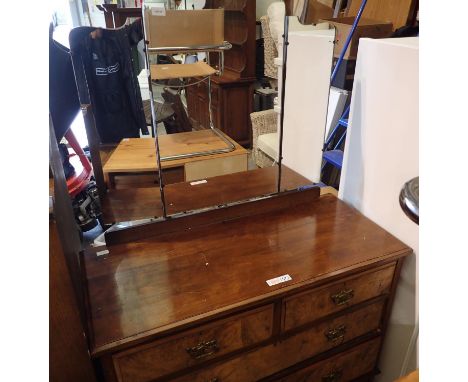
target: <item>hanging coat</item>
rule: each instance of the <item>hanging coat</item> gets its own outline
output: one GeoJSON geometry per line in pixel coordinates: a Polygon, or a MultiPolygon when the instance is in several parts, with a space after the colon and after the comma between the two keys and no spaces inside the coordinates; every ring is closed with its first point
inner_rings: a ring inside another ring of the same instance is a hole
{"type": "Polygon", "coordinates": [[[113,30],[87,27],[74,28],[70,34],[70,45],[75,75],[81,104],[91,104],[93,109],[96,127],[102,143],[118,143],[124,138],[140,137],[140,131],[147,134],[147,129],[139,85],[133,66],[133,60],[131,50],[143,37],[141,18],[130,25],[113,30]]]}

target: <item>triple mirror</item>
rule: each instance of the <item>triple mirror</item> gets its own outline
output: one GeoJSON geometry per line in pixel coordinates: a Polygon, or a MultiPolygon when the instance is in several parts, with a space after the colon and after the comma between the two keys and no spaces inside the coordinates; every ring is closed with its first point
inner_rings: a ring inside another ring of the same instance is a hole
{"type": "Polygon", "coordinates": [[[295,16],[284,18],[284,5],[279,1],[281,24],[266,17],[257,18],[255,0],[207,0],[203,2],[162,2],[146,2],[133,16],[143,18],[112,29],[76,28],[70,36],[73,65],[88,136],[95,177],[98,184],[104,224],[137,224],[146,222],[150,219],[167,218],[253,199],[314,184],[320,181],[323,147],[326,127],[330,122],[328,111],[335,30],[327,23],[302,25],[295,16]],[[286,27],[284,49],[282,26],[286,27]]]}

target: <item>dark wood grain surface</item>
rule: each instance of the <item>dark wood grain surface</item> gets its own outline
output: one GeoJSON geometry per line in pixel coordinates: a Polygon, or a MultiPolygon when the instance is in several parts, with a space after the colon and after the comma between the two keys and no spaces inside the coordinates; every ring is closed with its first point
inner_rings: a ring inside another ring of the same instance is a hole
{"type": "Polygon", "coordinates": [[[372,372],[377,358],[377,354],[381,340],[377,338],[352,349],[344,353],[318,363],[287,376],[280,379],[275,379],[276,382],[305,382],[328,381],[352,381],[366,373],[372,372]],[[335,373],[339,371],[339,376],[335,373]]]}
{"type": "MultiPolygon", "coordinates": [[[[207,183],[191,186],[189,182],[169,184],[165,187],[165,191],[168,210],[168,214],[173,214],[181,212],[215,206],[229,202],[233,202],[273,193],[277,191],[277,184],[278,168],[276,166],[215,177],[207,179],[207,183]]],[[[136,220],[162,216],[162,208],[159,187],[151,188],[134,188],[115,190],[108,190],[107,194],[102,201],[102,210],[105,222],[111,223],[136,220]]],[[[282,176],[282,191],[295,189],[311,183],[307,179],[283,165],[282,176]]]]}
{"type": "MultiPolygon", "coordinates": [[[[209,224],[188,227],[182,231],[165,233],[130,243],[110,247],[110,254],[102,259],[89,254],[85,260],[88,282],[91,322],[95,340],[93,352],[97,354],[168,332],[175,327],[180,328],[216,315],[231,313],[241,306],[245,308],[250,303],[265,302],[293,289],[297,292],[300,286],[319,285],[321,280],[329,281],[369,267],[389,262],[409,253],[408,247],[359,213],[331,195],[285,209],[209,224]],[[266,280],[289,273],[293,280],[269,288],[266,280]]],[[[300,191],[289,196],[300,199],[300,191]]]]}
{"type": "Polygon", "coordinates": [[[91,360],[88,353],[87,343],[71,280],[60,241],[56,222],[52,220],[49,223],[49,286],[50,290],[49,311],[49,365],[50,381],[55,382],[95,382],[96,378],[91,360]]]}

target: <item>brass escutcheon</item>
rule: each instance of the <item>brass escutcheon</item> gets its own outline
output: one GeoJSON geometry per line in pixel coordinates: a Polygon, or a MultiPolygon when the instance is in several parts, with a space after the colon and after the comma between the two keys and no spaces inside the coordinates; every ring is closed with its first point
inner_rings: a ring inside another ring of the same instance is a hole
{"type": "Polygon", "coordinates": [[[322,382],[336,382],[340,380],[342,376],[343,372],[341,371],[343,370],[335,369],[328,374],[322,377],[322,382]]]}
{"type": "Polygon", "coordinates": [[[342,340],[343,339],[346,332],[346,327],[345,325],[341,325],[337,327],[336,328],[327,330],[324,334],[328,340],[328,341],[335,342],[338,340],[342,340]]]}
{"type": "Polygon", "coordinates": [[[213,340],[205,342],[201,342],[197,345],[193,347],[189,348],[186,348],[187,353],[193,358],[195,359],[199,359],[204,358],[211,355],[215,353],[219,350],[217,343],[217,340],[213,340]]]}
{"type": "Polygon", "coordinates": [[[354,291],[353,289],[350,289],[346,290],[342,290],[336,294],[332,295],[331,296],[332,301],[337,305],[342,305],[346,303],[354,297],[354,291]]]}

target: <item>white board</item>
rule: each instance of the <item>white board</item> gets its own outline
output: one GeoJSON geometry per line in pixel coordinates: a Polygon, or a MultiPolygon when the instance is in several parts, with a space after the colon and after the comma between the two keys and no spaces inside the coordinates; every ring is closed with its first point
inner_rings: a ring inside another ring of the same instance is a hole
{"type": "Polygon", "coordinates": [[[348,97],[348,91],[334,87],[330,87],[330,91],[327,116],[326,130],[325,132],[325,136],[327,139],[330,133],[336,126],[344,111],[345,104],[348,97]]]}
{"type": "Polygon", "coordinates": [[[289,33],[289,46],[288,51],[284,119],[283,142],[283,164],[302,175],[313,182],[319,182],[322,158],[322,148],[324,141],[332,64],[333,54],[333,43],[335,35],[335,29],[323,29],[325,30],[293,31],[289,33]]]}
{"type": "MultiPolygon", "coordinates": [[[[418,134],[419,122],[418,107],[419,93],[418,70],[419,42],[418,38],[383,39],[377,40],[361,38],[359,44],[343,167],[340,184],[339,197],[412,248],[416,254],[406,260],[403,267],[380,363],[381,375],[375,379],[380,382],[392,382],[399,376],[417,318],[418,303],[417,294],[417,286],[418,226],[405,215],[399,204],[399,194],[404,183],[419,175],[419,138],[418,134]]],[[[414,362],[409,365],[411,370],[416,366],[414,362]]]]}

